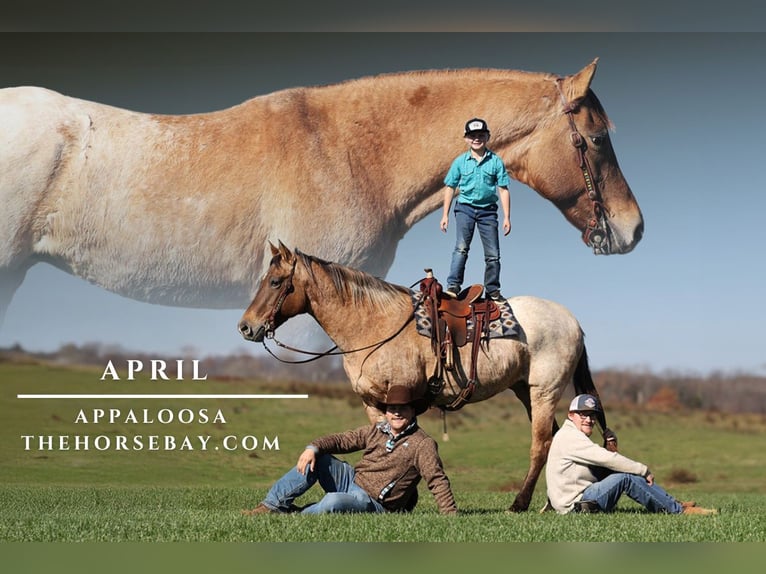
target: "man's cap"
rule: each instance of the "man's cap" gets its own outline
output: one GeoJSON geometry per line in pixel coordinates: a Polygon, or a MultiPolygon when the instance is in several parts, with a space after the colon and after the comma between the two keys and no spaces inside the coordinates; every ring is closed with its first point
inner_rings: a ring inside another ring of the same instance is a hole
{"type": "Polygon", "coordinates": [[[477,132],[484,132],[489,133],[489,129],[487,124],[485,120],[478,118],[473,118],[466,123],[465,128],[465,137],[470,133],[477,132]]]}
{"type": "Polygon", "coordinates": [[[597,398],[589,394],[582,394],[575,397],[571,402],[569,406],[569,411],[572,412],[593,411],[602,412],[601,406],[597,398]]]}
{"type": "Polygon", "coordinates": [[[385,411],[387,405],[411,405],[415,410],[416,414],[420,414],[424,412],[428,409],[428,403],[423,397],[417,396],[413,388],[402,385],[392,385],[388,390],[385,399],[377,404],[380,411],[385,411]]]}

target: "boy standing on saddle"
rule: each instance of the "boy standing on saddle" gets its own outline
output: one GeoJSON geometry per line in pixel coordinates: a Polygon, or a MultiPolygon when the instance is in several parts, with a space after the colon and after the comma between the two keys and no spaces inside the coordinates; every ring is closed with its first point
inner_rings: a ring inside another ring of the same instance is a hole
{"type": "Polygon", "coordinates": [[[498,195],[503,212],[503,235],[508,235],[511,229],[510,212],[509,176],[502,160],[486,147],[490,134],[487,124],[483,119],[473,118],[466,123],[464,137],[469,149],[454,160],[445,178],[443,214],[440,224],[441,231],[447,232],[450,206],[457,188],[459,193],[454,209],[456,225],[456,243],[453,253],[445,294],[456,299],[462,286],[467,258],[475,227],[478,228],[484,251],[485,265],[484,284],[487,297],[496,301],[504,299],[500,290],[500,260],[497,205],[498,195]]]}

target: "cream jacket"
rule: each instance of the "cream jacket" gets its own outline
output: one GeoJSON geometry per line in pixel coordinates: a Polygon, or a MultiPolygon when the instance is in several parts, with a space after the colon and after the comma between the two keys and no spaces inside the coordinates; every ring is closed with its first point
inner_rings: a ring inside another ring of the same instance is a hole
{"type": "Polygon", "coordinates": [[[602,467],[613,471],[646,476],[650,472],[646,465],[632,460],[618,453],[609,451],[593,443],[590,438],[580,431],[568,418],[553,438],[546,465],[547,494],[551,504],[558,513],[563,514],[570,512],[575,502],[580,500],[585,489],[599,480],[590,467],[602,467]]]}

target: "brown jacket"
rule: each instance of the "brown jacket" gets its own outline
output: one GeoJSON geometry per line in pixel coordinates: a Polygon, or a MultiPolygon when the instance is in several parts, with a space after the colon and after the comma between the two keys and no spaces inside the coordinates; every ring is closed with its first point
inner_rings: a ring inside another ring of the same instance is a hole
{"type": "Polygon", "coordinates": [[[416,494],[418,482],[423,478],[434,497],[440,512],[445,514],[456,513],[457,509],[448,478],[443,469],[436,442],[419,427],[411,434],[397,442],[394,450],[388,453],[385,446],[389,436],[375,424],[342,433],[334,434],[316,439],[310,443],[319,450],[319,454],[342,454],[364,450],[363,456],[355,467],[355,483],[390,511],[396,511],[406,509],[412,496],[416,494]]]}

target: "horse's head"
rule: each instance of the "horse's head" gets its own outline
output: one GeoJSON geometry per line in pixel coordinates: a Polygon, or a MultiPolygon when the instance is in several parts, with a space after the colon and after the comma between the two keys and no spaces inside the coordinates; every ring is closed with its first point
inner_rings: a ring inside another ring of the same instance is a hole
{"type": "Polygon", "coordinates": [[[297,280],[300,275],[298,256],[280,242],[278,248],[270,243],[272,259],[253,300],[243,315],[238,325],[239,331],[246,340],[260,342],[289,318],[306,311],[306,297],[301,281],[297,280]]]}
{"type": "Polygon", "coordinates": [[[632,251],[642,237],[644,224],[640,208],[620,169],[609,135],[611,123],[590,86],[596,67],[597,59],[576,74],[557,79],[553,90],[554,112],[549,121],[542,122],[529,141],[529,151],[518,175],[520,179],[555,204],[568,220],[582,232],[583,240],[598,254],[623,254],[632,251]]]}

